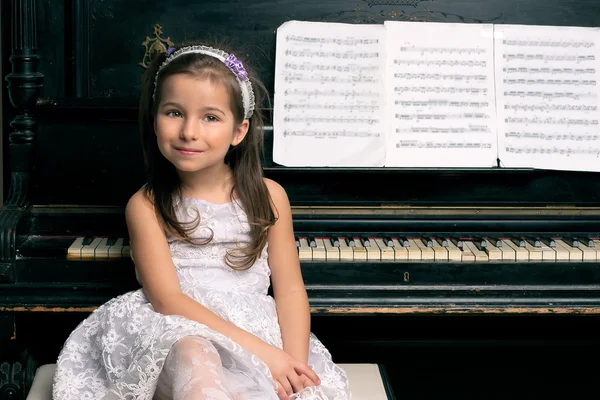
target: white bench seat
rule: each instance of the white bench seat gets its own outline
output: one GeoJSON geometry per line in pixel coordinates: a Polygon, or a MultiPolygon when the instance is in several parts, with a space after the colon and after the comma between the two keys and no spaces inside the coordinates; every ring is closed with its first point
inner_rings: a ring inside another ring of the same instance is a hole
{"type": "MultiPolygon", "coordinates": [[[[392,400],[392,398],[387,396],[385,386],[384,379],[377,364],[338,364],[348,373],[353,400],[392,400]]],[[[52,400],[52,382],[56,364],[47,364],[39,367],[35,375],[33,382],[26,400],[52,400]]]]}

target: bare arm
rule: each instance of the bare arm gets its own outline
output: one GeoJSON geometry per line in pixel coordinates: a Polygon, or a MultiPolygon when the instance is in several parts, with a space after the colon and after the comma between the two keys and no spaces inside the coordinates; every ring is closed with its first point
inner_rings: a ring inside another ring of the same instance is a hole
{"type": "Polygon", "coordinates": [[[272,273],[273,288],[282,335],[284,350],[298,360],[307,362],[308,354],[310,327],[310,313],[307,295],[301,273],[294,236],[291,209],[286,192],[281,186],[271,180],[265,180],[275,206],[277,221],[270,231],[268,237],[268,244],[269,263],[272,273]]]}
{"type": "Polygon", "coordinates": [[[198,322],[229,337],[251,352],[257,353],[264,343],[261,339],[223,319],[182,292],[168,246],[167,240],[154,212],[154,207],[141,191],[131,197],[126,208],[126,220],[129,232],[130,243],[136,268],[146,295],[157,312],[167,315],[177,314],[198,322]]]}

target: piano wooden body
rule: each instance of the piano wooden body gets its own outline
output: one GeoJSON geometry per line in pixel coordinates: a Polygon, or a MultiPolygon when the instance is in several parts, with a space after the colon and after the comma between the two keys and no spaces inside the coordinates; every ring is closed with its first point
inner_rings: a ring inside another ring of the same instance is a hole
{"type": "MultiPolygon", "coordinates": [[[[567,2],[557,0],[453,1],[305,1],[211,2],[203,0],[180,2],[105,0],[17,0],[2,2],[3,68],[8,86],[3,92],[3,131],[8,144],[2,158],[6,173],[5,203],[0,214],[0,400],[21,398],[39,361],[52,361],[69,331],[95,307],[117,295],[139,287],[129,253],[123,205],[145,181],[137,120],[137,99],[141,74],[153,51],[163,51],[168,43],[224,35],[247,50],[272,96],[276,28],[289,19],[357,23],[380,23],[387,19],[480,23],[596,26],[600,20],[600,4],[595,0],[567,2]]],[[[600,175],[596,173],[522,169],[290,168],[274,165],[271,155],[273,132],[267,108],[265,175],[282,184],[290,198],[301,266],[315,320],[324,327],[355,326],[347,342],[366,346],[355,357],[386,353],[402,336],[397,324],[422,319],[473,318],[475,325],[491,316],[523,326],[539,317],[566,318],[574,329],[600,315],[600,175]],[[373,354],[369,343],[387,343],[373,354]]],[[[346,348],[338,342],[322,328],[334,349],[346,348]]]]}

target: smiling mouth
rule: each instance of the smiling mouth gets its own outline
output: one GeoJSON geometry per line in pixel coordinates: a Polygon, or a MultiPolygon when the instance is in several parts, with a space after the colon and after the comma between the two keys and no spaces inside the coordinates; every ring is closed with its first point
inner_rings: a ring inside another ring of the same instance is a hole
{"type": "Polygon", "coordinates": [[[182,154],[187,155],[194,155],[202,153],[204,151],[191,149],[183,148],[176,148],[177,151],[182,154]]]}

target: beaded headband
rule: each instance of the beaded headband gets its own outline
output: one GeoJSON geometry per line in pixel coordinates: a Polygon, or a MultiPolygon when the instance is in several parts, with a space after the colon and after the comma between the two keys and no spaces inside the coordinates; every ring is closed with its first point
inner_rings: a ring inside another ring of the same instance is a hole
{"type": "Polygon", "coordinates": [[[241,89],[244,111],[244,118],[248,119],[252,116],[255,106],[255,97],[250,80],[248,79],[248,75],[241,61],[236,58],[234,54],[229,54],[221,50],[205,46],[196,45],[184,47],[178,50],[173,47],[169,48],[166,53],[166,58],[157,71],[155,78],[155,84],[153,96],[153,100],[155,100],[158,76],[161,70],[168,64],[179,56],[190,53],[199,53],[211,56],[223,62],[234,74],[239,84],[241,89]]]}

